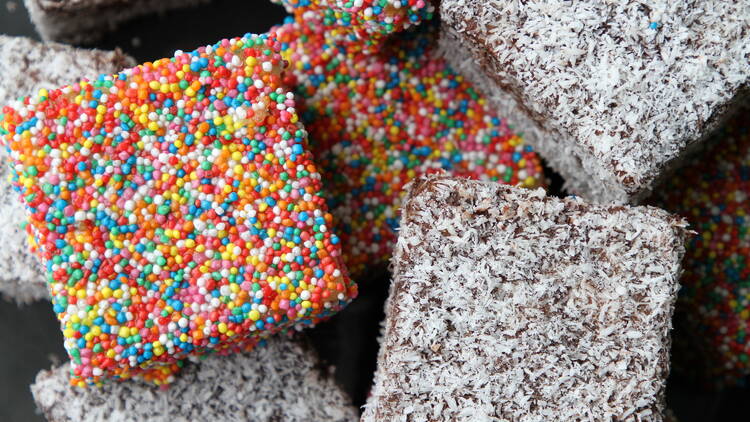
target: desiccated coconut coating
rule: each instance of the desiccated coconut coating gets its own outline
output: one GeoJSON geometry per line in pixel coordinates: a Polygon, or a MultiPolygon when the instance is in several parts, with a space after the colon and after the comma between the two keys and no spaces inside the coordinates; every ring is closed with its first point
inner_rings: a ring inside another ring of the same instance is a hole
{"type": "MultiPolygon", "coordinates": [[[[102,73],[114,73],[135,64],[134,60],[118,50],[110,51],[79,49],[55,43],[43,44],[27,38],[0,35],[0,107],[19,97],[33,93],[44,87],[51,88],[71,83],[85,77],[93,78],[102,73]]],[[[2,149],[0,155],[3,164],[0,168],[0,244],[0,291],[5,297],[24,303],[49,297],[41,264],[31,251],[27,242],[28,235],[21,227],[26,222],[26,215],[17,193],[12,188],[8,180],[8,166],[4,163],[7,153],[2,149]]]]}
{"type": "Polygon", "coordinates": [[[675,319],[683,335],[676,339],[673,356],[677,372],[715,387],[722,387],[746,384],[750,376],[750,234],[750,127],[750,108],[745,107],[715,134],[714,146],[689,160],[687,165],[674,173],[650,199],[651,203],[686,217],[697,234],[687,245],[682,284],[675,319]]]}
{"type": "Polygon", "coordinates": [[[446,0],[441,2],[446,57],[460,68],[468,65],[454,51],[468,50],[487,77],[481,89],[487,92],[502,90],[497,107],[515,102],[527,116],[513,124],[539,126],[526,131],[530,142],[566,180],[566,186],[574,193],[596,201],[637,201],[647,194],[657,179],[719,123],[725,109],[732,106],[735,98],[746,92],[750,75],[750,36],[746,22],[750,9],[748,2],[715,0],[701,2],[660,0],[646,3],[633,0],[616,2],[586,1],[532,1],[520,3],[510,0],[446,0]],[[532,134],[539,130],[546,134],[540,143],[532,134]]]}
{"type": "Polygon", "coordinates": [[[362,421],[412,420],[417,421],[662,421],[665,380],[669,370],[670,321],[678,287],[680,260],[684,252],[685,222],[653,207],[591,206],[578,199],[545,197],[543,190],[525,190],[493,183],[438,177],[418,178],[411,186],[403,209],[401,229],[392,264],[394,279],[387,305],[385,327],[374,387],[362,421]]]}
{"type": "Polygon", "coordinates": [[[69,364],[47,371],[40,372],[31,388],[36,403],[49,422],[90,422],[107,420],[114,422],[166,421],[267,422],[283,421],[294,422],[320,421],[329,422],[353,422],[359,419],[358,411],[335,383],[322,373],[313,350],[303,344],[283,338],[275,338],[249,352],[222,359],[213,357],[188,365],[177,380],[167,390],[136,381],[107,384],[97,389],[71,389],[68,384],[69,364]]]}
{"type": "Polygon", "coordinates": [[[31,19],[42,38],[47,41],[58,41],[75,44],[93,42],[102,36],[106,31],[114,29],[121,23],[138,16],[156,13],[163,13],[170,10],[197,5],[211,0],[24,0],[31,19]]]}
{"type": "Polygon", "coordinates": [[[328,23],[320,13],[307,13],[303,19],[298,16],[271,31],[282,44],[282,55],[291,62],[286,81],[288,86],[294,87],[301,104],[301,118],[310,132],[311,148],[321,169],[329,205],[342,240],[344,257],[351,272],[358,275],[371,266],[388,262],[396,238],[398,212],[404,192],[403,186],[418,175],[443,170],[455,176],[463,176],[534,188],[545,183],[540,161],[536,154],[508,125],[506,119],[494,112],[468,82],[458,75],[435,52],[436,26],[429,22],[372,45],[352,40],[350,30],[328,23]]]}
{"type": "Polygon", "coordinates": [[[343,265],[339,239],[331,232],[332,220],[322,197],[320,175],[307,148],[307,134],[298,120],[293,95],[279,86],[285,64],[278,51],[279,43],[267,36],[250,34],[130,68],[118,74],[39,93],[4,107],[0,131],[11,151],[15,183],[29,209],[31,226],[46,268],[54,310],[60,321],[66,348],[72,360],[72,382],[80,385],[141,375],[158,383],[168,382],[180,359],[213,352],[227,354],[252,347],[260,339],[290,328],[302,328],[334,314],[356,296],[357,290],[343,265]]]}

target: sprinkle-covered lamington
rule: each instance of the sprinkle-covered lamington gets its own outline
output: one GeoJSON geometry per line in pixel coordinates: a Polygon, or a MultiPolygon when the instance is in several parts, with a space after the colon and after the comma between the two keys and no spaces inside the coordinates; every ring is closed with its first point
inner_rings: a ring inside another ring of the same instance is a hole
{"type": "Polygon", "coordinates": [[[272,422],[282,420],[292,422],[323,421],[330,422],[354,422],[359,420],[359,413],[339,387],[322,371],[314,351],[302,343],[281,338],[275,338],[249,352],[222,359],[210,357],[201,362],[188,364],[179,378],[166,390],[147,384],[135,382],[106,384],[100,389],[71,389],[68,385],[69,364],[47,371],[40,372],[31,388],[37,405],[49,422],[90,422],[106,420],[117,422],[138,422],[147,420],[272,422]]]}
{"type": "Polygon", "coordinates": [[[273,2],[281,4],[298,19],[313,14],[321,14],[325,17],[326,25],[333,27],[337,26],[353,35],[356,35],[359,40],[386,35],[406,29],[432,18],[435,9],[430,0],[272,0],[273,2]]]}
{"type": "Polygon", "coordinates": [[[564,0],[519,2],[511,0],[446,0],[441,2],[441,16],[444,28],[442,42],[446,57],[460,72],[473,79],[503,113],[510,112],[515,124],[555,170],[564,177],[569,191],[595,201],[637,202],[645,197],[658,179],[717,126],[739,97],[746,95],[750,76],[750,37],[746,20],[748,3],[719,0],[696,3],[688,0],[643,2],[634,0],[611,2],[591,0],[569,2],[564,0]]]}
{"type": "Polygon", "coordinates": [[[494,183],[436,176],[417,179],[411,186],[403,209],[401,229],[393,261],[393,277],[374,388],[362,421],[418,420],[441,421],[501,420],[506,421],[662,421],[665,379],[668,374],[671,318],[677,292],[686,222],[657,208],[589,205],[580,199],[545,197],[543,190],[526,190],[494,183]]]}
{"type": "Polygon", "coordinates": [[[115,28],[123,22],[139,16],[158,13],[162,13],[179,8],[188,7],[206,3],[211,0],[24,0],[31,19],[42,38],[47,41],[57,41],[76,44],[93,42],[101,37],[104,33],[115,28]]]}
{"type": "Polygon", "coordinates": [[[535,153],[461,76],[456,74],[435,52],[436,26],[429,22],[374,45],[351,40],[351,32],[326,21],[323,14],[310,12],[303,19],[299,17],[271,30],[282,43],[282,54],[291,64],[286,80],[288,86],[293,86],[301,103],[301,117],[310,133],[311,147],[321,168],[331,211],[335,217],[337,232],[342,238],[346,262],[353,274],[359,274],[374,265],[387,263],[396,239],[398,224],[398,213],[404,193],[403,186],[416,176],[440,170],[456,175],[534,188],[545,184],[540,160],[535,153]]]}
{"type": "MultiPolygon", "coordinates": [[[[109,51],[78,49],[54,43],[44,44],[25,38],[0,35],[0,107],[19,97],[35,92],[44,87],[51,88],[78,81],[83,77],[93,78],[100,74],[106,73],[110,74],[134,65],[133,59],[119,51],[109,51]]],[[[9,299],[24,303],[48,297],[44,276],[39,261],[31,251],[27,241],[28,236],[22,228],[25,224],[26,215],[17,193],[11,186],[8,175],[8,166],[4,162],[0,169],[0,251],[0,294],[9,299]]],[[[6,161],[6,151],[2,148],[0,154],[2,161],[6,161]]]]}
{"type": "Polygon", "coordinates": [[[675,318],[678,330],[673,355],[676,370],[681,374],[716,387],[746,385],[750,379],[750,264],[750,156],[750,108],[746,107],[714,134],[715,146],[690,159],[689,163],[674,174],[653,195],[649,202],[686,217],[697,234],[688,244],[684,264],[685,272],[681,280],[682,286],[675,318]]]}
{"type": "Polygon", "coordinates": [[[12,152],[17,184],[29,209],[31,225],[46,267],[54,309],[60,319],[75,384],[97,383],[105,377],[126,378],[139,374],[157,383],[169,382],[181,358],[213,352],[228,353],[252,347],[261,338],[291,327],[301,328],[334,314],[357,293],[341,261],[339,239],[330,230],[332,222],[321,193],[320,175],[307,148],[307,134],[298,120],[293,95],[279,87],[285,63],[278,51],[279,43],[266,36],[248,35],[135,67],[119,74],[40,93],[3,108],[5,139],[12,152]]]}

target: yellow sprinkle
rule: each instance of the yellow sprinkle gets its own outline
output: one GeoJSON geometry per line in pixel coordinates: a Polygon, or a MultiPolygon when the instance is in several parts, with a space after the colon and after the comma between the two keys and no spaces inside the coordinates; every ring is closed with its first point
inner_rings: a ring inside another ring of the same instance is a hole
{"type": "Polygon", "coordinates": [[[260,319],[260,313],[256,310],[254,309],[249,312],[248,316],[252,321],[256,321],[260,319]]]}

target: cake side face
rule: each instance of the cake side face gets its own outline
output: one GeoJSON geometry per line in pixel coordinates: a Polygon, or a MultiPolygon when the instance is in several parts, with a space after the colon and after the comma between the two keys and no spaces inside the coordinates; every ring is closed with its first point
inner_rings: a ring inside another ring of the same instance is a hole
{"type": "Polygon", "coordinates": [[[212,353],[228,354],[252,348],[260,339],[286,329],[307,327],[334,314],[358,294],[342,262],[339,238],[327,228],[333,224],[323,197],[320,177],[307,146],[307,135],[296,113],[294,97],[279,84],[286,63],[278,53],[279,43],[268,36],[249,34],[125,70],[28,97],[3,108],[2,133],[13,163],[13,181],[30,213],[29,221],[47,271],[52,300],[72,363],[73,384],[99,383],[108,378],[123,379],[138,375],[159,383],[169,382],[181,358],[212,353]]]}
{"type": "MultiPolygon", "coordinates": [[[[604,170],[587,174],[599,180],[616,180],[630,199],[648,190],[656,178],[694,142],[700,141],[715,125],[735,97],[747,89],[750,67],[747,59],[750,49],[744,17],[748,6],[741,2],[709,1],[697,7],[689,1],[668,2],[660,1],[647,5],[634,1],[606,3],[590,1],[578,2],[528,2],[522,5],[509,1],[448,0],[441,3],[443,22],[460,36],[462,41],[485,53],[475,58],[499,88],[511,93],[544,128],[562,134],[560,142],[575,143],[587,154],[582,161],[595,159],[604,170]]],[[[581,186],[575,193],[599,200],[581,186]]],[[[554,151],[542,151],[542,155],[554,156],[554,151]]]]}
{"type": "Polygon", "coordinates": [[[401,0],[359,0],[354,2],[347,0],[270,0],[273,2],[284,6],[288,12],[298,17],[303,16],[310,12],[325,15],[326,19],[334,25],[346,28],[346,30],[358,35],[360,39],[367,38],[376,38],[412,27],[432,18],[435,8],[430,0],[420,0],[405,2],[401,0]]]}
{"type": "Polygon", "coordinates": [[[200,362],[188,364],[178,380],[166,390],[135,381],[107,385],[94,389],[71,389],[68,384],[69,364],[40,372],[31,388],[37,406],[50,422],[82,422],[108,420],[120,422],[135,422],[147,420],[208,421],[237,421],[266,422],[281,420],[299,422],[310,421],[353,422],[358,420],[358,411],[333,380],[321,373],[314,350],[299,342],[281,338],[274,339],[250,352],[222,359],[213,356],[200,362]]]}
{"type": "Polygon", "coordinates": [[[482,66],[477,64],[487,59],[485,54],[475,44],[463,42],[462,36],[446,25],[442,25],[439,40],[439,54],[459,73],[474,85],[479,92],[487,98],[488,108],[505,117],[504,121],[536,150],[543,151],[546,163],[563,177],[565,189],[570,192],[585,192],[585,197],[601,203],[626,203],[629,199],[628,194],[615,178],[606,171],[597,160],[578,144],[573,142],[565,142],[565,137],[553,129],[545,128],[538,116],[533,116],[528,108],[512,93],[499,88],[498,82],[482,70],[482,66]],[[589,174],[597,174],[598,178],[592,178],[589,174]]]}
{"type": "MultiPolygon", "coordinates": [[[[120,51],[85,50],[54,43],[43,44],[27,38],[0,35],[0,86],[0,105],[4,105],[19,97],[37,92],[40,88],[51,88],[75,82],[83,77],[93,78],[100,74],[112,74],[135,64],[134,60],[120,51]]],[[[0,244],[4,245],[0,250],[0,292],[7,298],[22,303],[48,298],[48,294],[42,265],[30,249],[27,241],[28,235],[21,227],[26,221],[26,214],[16,192],[8,181],[8,167],[5,163],[0,169],[0,212],[3,222],[0,232],[0,244]]],[[[4,148],[0,153],[3,163],[7,158],[4,148]]]]}
{"type": "Polygon", "coordinates": [[[25,5],[37,30],[45,41],[57,41],[74,44],[89,43],[96,41],[107,31],[117,27],[121,23],[136,17],[156,13],[163,13],[167,11],[206,3],[211,0],[160,0],[156,1],[148,0],[24,0],[25,5]]]}
{"type": "Polygon", "coordinates": [[[364,421],[387,421],[401,414],[416,420],[501,420],[662,421],[664,383],[669,369],[669,335],[685,234],[683,221],[655,208],[599,207],[571,199],[546,198],[541,190],[527,191],[485,182],[433,177],[413,182],[403,212],[401,230],[393,262],[394,276],[374,390],[364,413],[364,421]]]}
{"type": "Polygon", "coordinates": [[[614,177],[610,177],[597,160],[574,142],[564,142],[561,134],[547,128],[521,103],[515,95],[499,88],[496,81],[483,71],[481,66],[477,65],[478,61],[485,60],[485,56],[475,44],[462,42],[462,37],[446,25],[442,25],[439,41],[439,54],[459,73],[474,85],[479,92],[487,98],[488,108],[505,117],[504,121],[530,145],[544,157],[547,164],[560,174],[564,180],[564,188],[571,192],[585,192],[585,196],[602,203],[623,203],[629,200],[628,194],[614,177]],[[588,174],[599,174],[599,179],[592,178],[588,174]]]}

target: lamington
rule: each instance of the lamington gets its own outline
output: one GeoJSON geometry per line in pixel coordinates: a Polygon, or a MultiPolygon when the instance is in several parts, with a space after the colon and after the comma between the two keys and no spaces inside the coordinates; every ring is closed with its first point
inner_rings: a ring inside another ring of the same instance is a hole
{"type": "Polygon", "coordinates": [[[712,136],[711,147],[696,156],[690,157],[687,164],[676,171],[654,193],[649,203],[686,217],[697,234],[688,244],[683,266],[685,270],[681,280],[682,286],[675,315],[675,344],[673,348],[673,370],[688,381],[714,388],[736,387],[747,383],[750,376],[750,338],[746,335],[750,330],[750,265],[750,222],[748,202],[750,195],[750,107],[744,107],[712,136]]]}
{"type": "MultiPolygon", "coordinates": [[[[75,48],[55,43],[43,44],[28,38],[0,35],[0,107],[19,97],[33,93],[42,88],[51,88],[71,83],[83,78],[94,78],[100,74],[112,74],[135,64],[134,60],[119,50],[107,51],[75,48]]],[[[22,228],[26,220],[26,215],[17,193],[8,181],[8,168],[5,148],[0,148],[0,157],[3,163],[0,169],[0,218],[2,222],[0,232],[0,273],[0,294],[19,303],[26,303],[49,297],[41,264],[31,251],[27,234],[22,228]]]]}
{"type": "Polygon", "coordinates": [[[285,83],[293,88],[301,103],[301,118],[310,134],[311,148],[322,173],[329,206],[337,224],[336,231],[341,237],[343,254],[348,268],[355,277],[378,266],[386,267],[397,238],[399,209],[404,195],[403,186],[416,176],[442,170],[451,175],[495,181],[532,188],[546,185],[541,159],[508,125],[506,120],[495,112],[464,78],[454,72],[436,52],[438,26],[433,21],[392,35],[387,40],[359,39],[347,28],[330,22],[325,11],[301,9],[306,11],[270,31],[283,44],[282,55],[291,62],[285,83]]]}
{"type": "Polygon", "coordinates": [[[91,43],[101,37],[105,32],[113,29],[123,22],[142,15],[161,13],[180,8],[195,6],[211,0],[24,0],[31,19],[42,38],[46,41],[57,41],[74,44],[91,43]]]}
{"type": "Polygon", "coordinates": [[[356,297],[357,289],[342,261],[340,240],[329,228],[334,224],[322,194],[321,177],[307,147],[307,134],[298,118],[293,95],[280,85],[287,62],[279,55],[280,43],[267,35],[247,34],[128,69],[26,97],[4,106],[0,133],[9,148],[13,182],[27,208],[31,230],[44,263],[52,301],[71,361],[72,384],[83,386],[138,376],[159,384],[170,383],[184,358],[209,354],[230,354],[250,349],[262,339],[281,331],[305,328],[333,315],[356,297]]]}
{"type": "Polygon", "coordinates": [[[208,358],[198,363],[189,363],[178,380],[166,390],[136,381],[106,385],[101,388],[82,389],[72,388],[68,385],[70,365],[66,364],[51,370],[40,372],[31,388],[36,404],[49,422],[83,422],[107,420],[118,422],[133,422],[150,420],[201,421],[238,421],[269,422],[283,420],[292,422],[315,421],[338,422],[356,422],[360,414],[343,392],[324,371],[313,350],[304,342],[276,337],[249,353],[236,355],[226,359],[208,358]]]}
{"type": "Polygon", "coordinates": [[[685,0],[644,2],[634,0],[611,2],[588,0],[571,2],[562,0],[517,2],[509,0],[443,0],[440,5],[443,28],[441,43],[446,58],[477,85],[526,137],[553,169],[562,174],[569,192],[597,202],[636,203],[645,198],[658,180],[698,146],[735,106],[747,97],[750,74],[750,38],[745,17],[748,13],[748,3],[711,0],[697,3],[685,0]]]}
{"type": "Polygon", "coordinates": [[[669,371],[670,327],[687,230],[685,221],[658,208],[590,205],[579,198],[547,198],[542,189],[526,190],[494,183],[437,176],[419,178],[411,185],[402,213],[401,229],[393,261],[393,277],[374,385],[362,421],[419,420],[442,421],[543,421],[663,421],[665,381],[669,371]]]}

